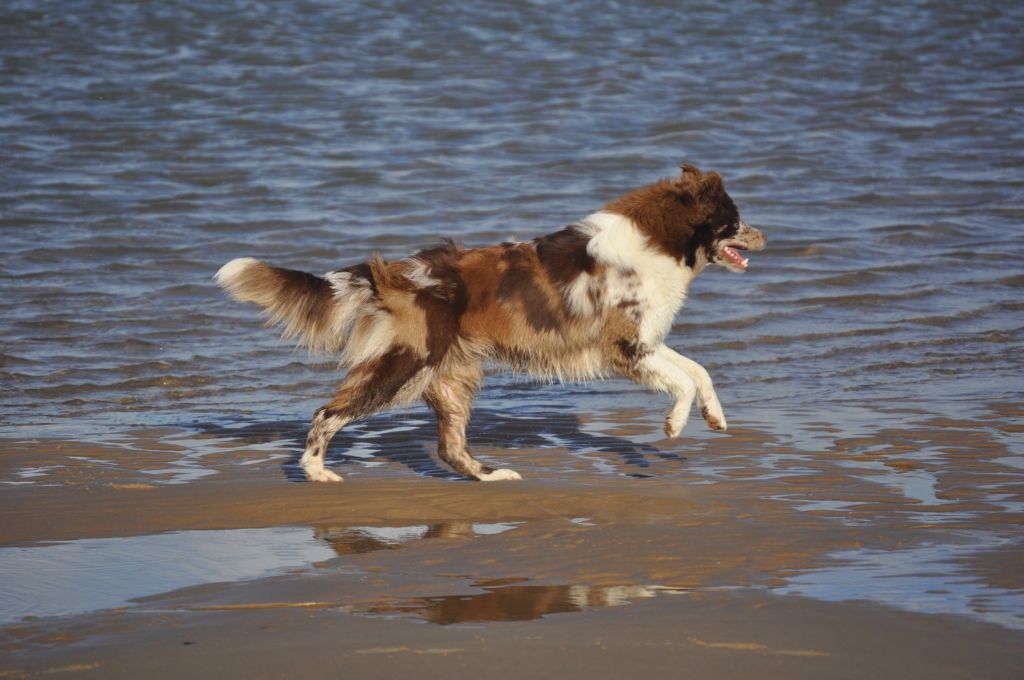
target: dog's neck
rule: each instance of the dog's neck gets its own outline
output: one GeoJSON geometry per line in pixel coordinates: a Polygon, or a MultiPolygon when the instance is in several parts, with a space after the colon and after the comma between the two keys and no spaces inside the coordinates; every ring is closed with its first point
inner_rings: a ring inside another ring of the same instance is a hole
{"type": "Polygon", "coordinates": [[[654,245],[647,234],[629,217],[609,211],[597,211],[580,222],[580,229],[591,236],[587,249],[588,254],[604,264],[624,270],[629,270],[656,276],[672,287],[681,287],[684,294],[690,284],[701,272],[708,263],[705,255],[700,251],[693,267],[665,253],[654,245]]]}

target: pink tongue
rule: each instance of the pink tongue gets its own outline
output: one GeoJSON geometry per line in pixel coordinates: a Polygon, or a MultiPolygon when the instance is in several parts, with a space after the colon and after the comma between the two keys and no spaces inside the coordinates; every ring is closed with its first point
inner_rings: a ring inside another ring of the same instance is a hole
{"type": "Polygon", "coordinates": [[[726,246],[723,250],[725,257],[733,264],[744,269],[747,267],[747,262],[734,248],[726,246]]]}

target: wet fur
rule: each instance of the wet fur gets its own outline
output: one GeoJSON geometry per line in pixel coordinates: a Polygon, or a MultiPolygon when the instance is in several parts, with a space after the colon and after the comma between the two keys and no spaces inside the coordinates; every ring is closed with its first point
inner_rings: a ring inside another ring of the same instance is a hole
{"type": "Polygon", "coordinates": [[[323,466],[328,443],[338,430],[353,421],[393,406],[423,399],[438,416],[438,455],[460,474],[483,481],[520,478],[514,471],[483,466],[469,453],[465,433],[473,399],[481,383],[484,361],[491,360],[542,379],[580,380],[619,374],[675,399],[665,421],[665,433],[676,437],[685,425],[695,397],[710,427],[725,430],[726,422],[709,376],[702,366],[668,348],[663,342],[694,278],[711,262],[734,268],[722,257],[723,244],[756,251],[766,243],[761,232],[743,223],[718,174],[683,165],[682,175],[628,193],[580,222],[533,241],[467,249],[450,242],[392,263],[379,258],[319,277],[245,258],[230,261],[215,277],[234,298],[263,306],[269,322],[283,327],[284,334],[313,349],[337,354],[348,372],[331,400],[315,412],[300,465],[312,481],[341,481],[340,477],[323,466]]]}

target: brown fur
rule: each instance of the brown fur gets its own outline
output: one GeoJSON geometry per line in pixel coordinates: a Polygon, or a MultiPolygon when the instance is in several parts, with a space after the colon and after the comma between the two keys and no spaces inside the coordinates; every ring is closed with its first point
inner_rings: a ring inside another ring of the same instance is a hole
{"type": "Polygon", "coordinates": [[[613,372],[674,395],[678,402],[666,421],[666,432],[678,432],[696,393],[708,423],[726,426],[706,370],[662,345],[665,323],[681,303],[689,282],[708,262],[719,261],[722,243],[753,249],[764,247],[764,236],[742,222],[718,175],[684,165],[680,176],[633,191],[608,204],[597,223],[586,221],[527,243],[510,243],[468,250],[450,242],[392,263],[380,258],[319,277],[250,260],[235,260],[218,273],[218,280],[237,298],[264,306],[271,322],[285,326],[285,334],[317,349],[344,349],[341,362],[350,369],[333,399],[316,412],[302,463],[313,480],[341,479],[322,467],[327,444],[339,427],[387,407],[421,398],[436,412],[439,429],[438,455],[460,473],[479,479],[519,478],[510,471],[484,468],[469,453],[464,436],[471,402],[481,382],[483,361],[490,359],[544,378],[590,378],[613,372]],[[591,240],[607,231],[611,244],[596,246],[591,240]],[[638,264],[619,264],[621,257],[632,257],[638,264]]]}

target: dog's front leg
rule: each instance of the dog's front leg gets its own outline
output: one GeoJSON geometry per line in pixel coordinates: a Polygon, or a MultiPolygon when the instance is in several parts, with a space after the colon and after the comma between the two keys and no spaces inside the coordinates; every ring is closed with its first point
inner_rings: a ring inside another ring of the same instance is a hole
{"type": "Polygon", "coordinates": [[[727,428],[727,423],[721,406],[709,375],[705,368],[698,363],[676,352],[668,347],[664,347],[667,358],[685,371],[695,383],[702,416],[712,430],[725,431],[727,428]]]}
{"type": "Polygon", "coordinates": [[[670,437],[678,436],[687,423],[692,404],[697,392],[697,387],[687,371],[673,360],[675,353],[664,345],[660,345],[657,349],[638,358],[636,362],[635,379],[653,389],[667,392],[675,398],[675,403],[667,415],[664,425],[664,432],[670,437]]]}

